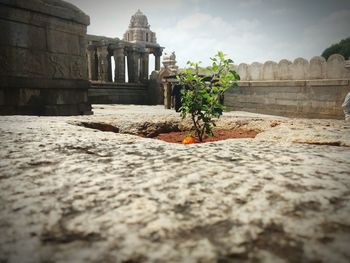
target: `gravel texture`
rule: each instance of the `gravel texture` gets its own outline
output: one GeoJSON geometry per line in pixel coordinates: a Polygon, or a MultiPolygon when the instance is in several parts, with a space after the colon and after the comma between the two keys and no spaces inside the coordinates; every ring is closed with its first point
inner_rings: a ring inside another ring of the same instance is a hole
{"type": "Polygon", "coordinates": [[[101,105],[93,107],[96,115],[73,117],[1,116],[0,122],[0,262],[116,262],[124,263],[153,262],[320,262],[350,262],[350,123],[339,120],[319,120],[293,119],[240,112],[227,112],[218,122],[218,127],[252,129],[262,132],[254,139],[233,139],[217,142],[189,145],[174,144],[133,135],[153,136],[159,132],[189,127],[189,121],[182,122],[177,113],[158,106],[101,105]]]}

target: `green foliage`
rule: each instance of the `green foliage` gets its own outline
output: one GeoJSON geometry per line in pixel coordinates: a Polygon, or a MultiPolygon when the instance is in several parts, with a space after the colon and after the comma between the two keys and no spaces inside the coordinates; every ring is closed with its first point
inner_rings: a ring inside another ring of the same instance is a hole
{"type": "Polygon", "coordinates": [[[186,63],[192,68],[185,69],[183,73],[177,76],[177,78],[183,87],[181,91],[182,97],[181,117],[184,118],[189,114],[191,117],[196,137],[201,141],[207,136],[213,136],[213,128],[215,125],[213,118],[219,118],[225,106],[220,101],[223,96],[225,91],[229,89],[237,86],[236,81],[240,79],[238,74],[232,69],[233,60],[225,58],[224,53],[218,52],[214,57],[210,58],[213,64],[205,69],[199,67],[200,62],[194,63],[190,61],[186,63]],[[200,75],[201,71],[210,72],[210,74],[200,75]]]}
{"type": "Polygon", "coordinates": [[[335,44],[332,45],[323,51],[322,56],[326,59],[333,54],[340,54],[346,59],[348,59],[350,56],[350,37],[340,41],[339,43],[335,44]]]}

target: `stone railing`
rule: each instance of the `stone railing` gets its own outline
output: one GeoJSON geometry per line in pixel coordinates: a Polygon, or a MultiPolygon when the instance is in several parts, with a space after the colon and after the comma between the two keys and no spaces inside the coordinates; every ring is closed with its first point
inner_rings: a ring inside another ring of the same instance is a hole
{"type": "Polygon", "coordinates": [[[345,67],[349,67],[349,61],[345,61],[344,57],[338,54],[334,54],[327,59],[326,61],[324,57],[316,56],[309,61],[303,58],[297,58],[292,62],[283,58],[279,63],[268,61],[263,64],[256,62],[249,64],[242,63],[235,67],[240,76],[242,81],[253,81],[276,80],[303,80],[326,79],[350,79],[350,71],[345,67]]]}

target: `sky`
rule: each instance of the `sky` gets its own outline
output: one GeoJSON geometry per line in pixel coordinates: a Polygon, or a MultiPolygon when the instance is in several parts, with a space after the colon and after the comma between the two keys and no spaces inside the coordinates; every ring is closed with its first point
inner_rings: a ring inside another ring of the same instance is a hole
{"type": "Polygon", "coordinates": [[[88,29],[88,34],[101,35],[122,38],[123,34],[128,28],[131,16],[139,9],[147,16],[152,31],[156,33],[158,43],[165,48],[163,54],[175,51],[179,67],[185,67],[188,60],[195,62],[201,61],[203,66],[209,65],[211,57],[218,51],[222,51],[237,64],[241,63],[264,62],[270,60],[278,62],[282,59],[288,59],[292,61],[300,56],[310,60],[313,56],[321,55],[322,51],[330,45],[350,36],[350,0],[191,0],[65,0],[75,5],[90,16],[91,23],[88,29]]]}

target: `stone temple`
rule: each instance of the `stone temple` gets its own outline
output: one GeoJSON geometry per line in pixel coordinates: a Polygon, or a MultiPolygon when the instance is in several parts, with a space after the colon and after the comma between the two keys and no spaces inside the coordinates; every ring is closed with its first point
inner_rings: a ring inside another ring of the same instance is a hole
{"type": "Polygon", "coordinates": [[[129,28],[125,34],[124,35],[123,40],[134,43],[137,43],[144,42],[157,44],[156,35],[155,33],[150,30],[150,25],[148,24],[148,20],[146,16],[139,10],[132,16],[130,23],[129,28]]]}

